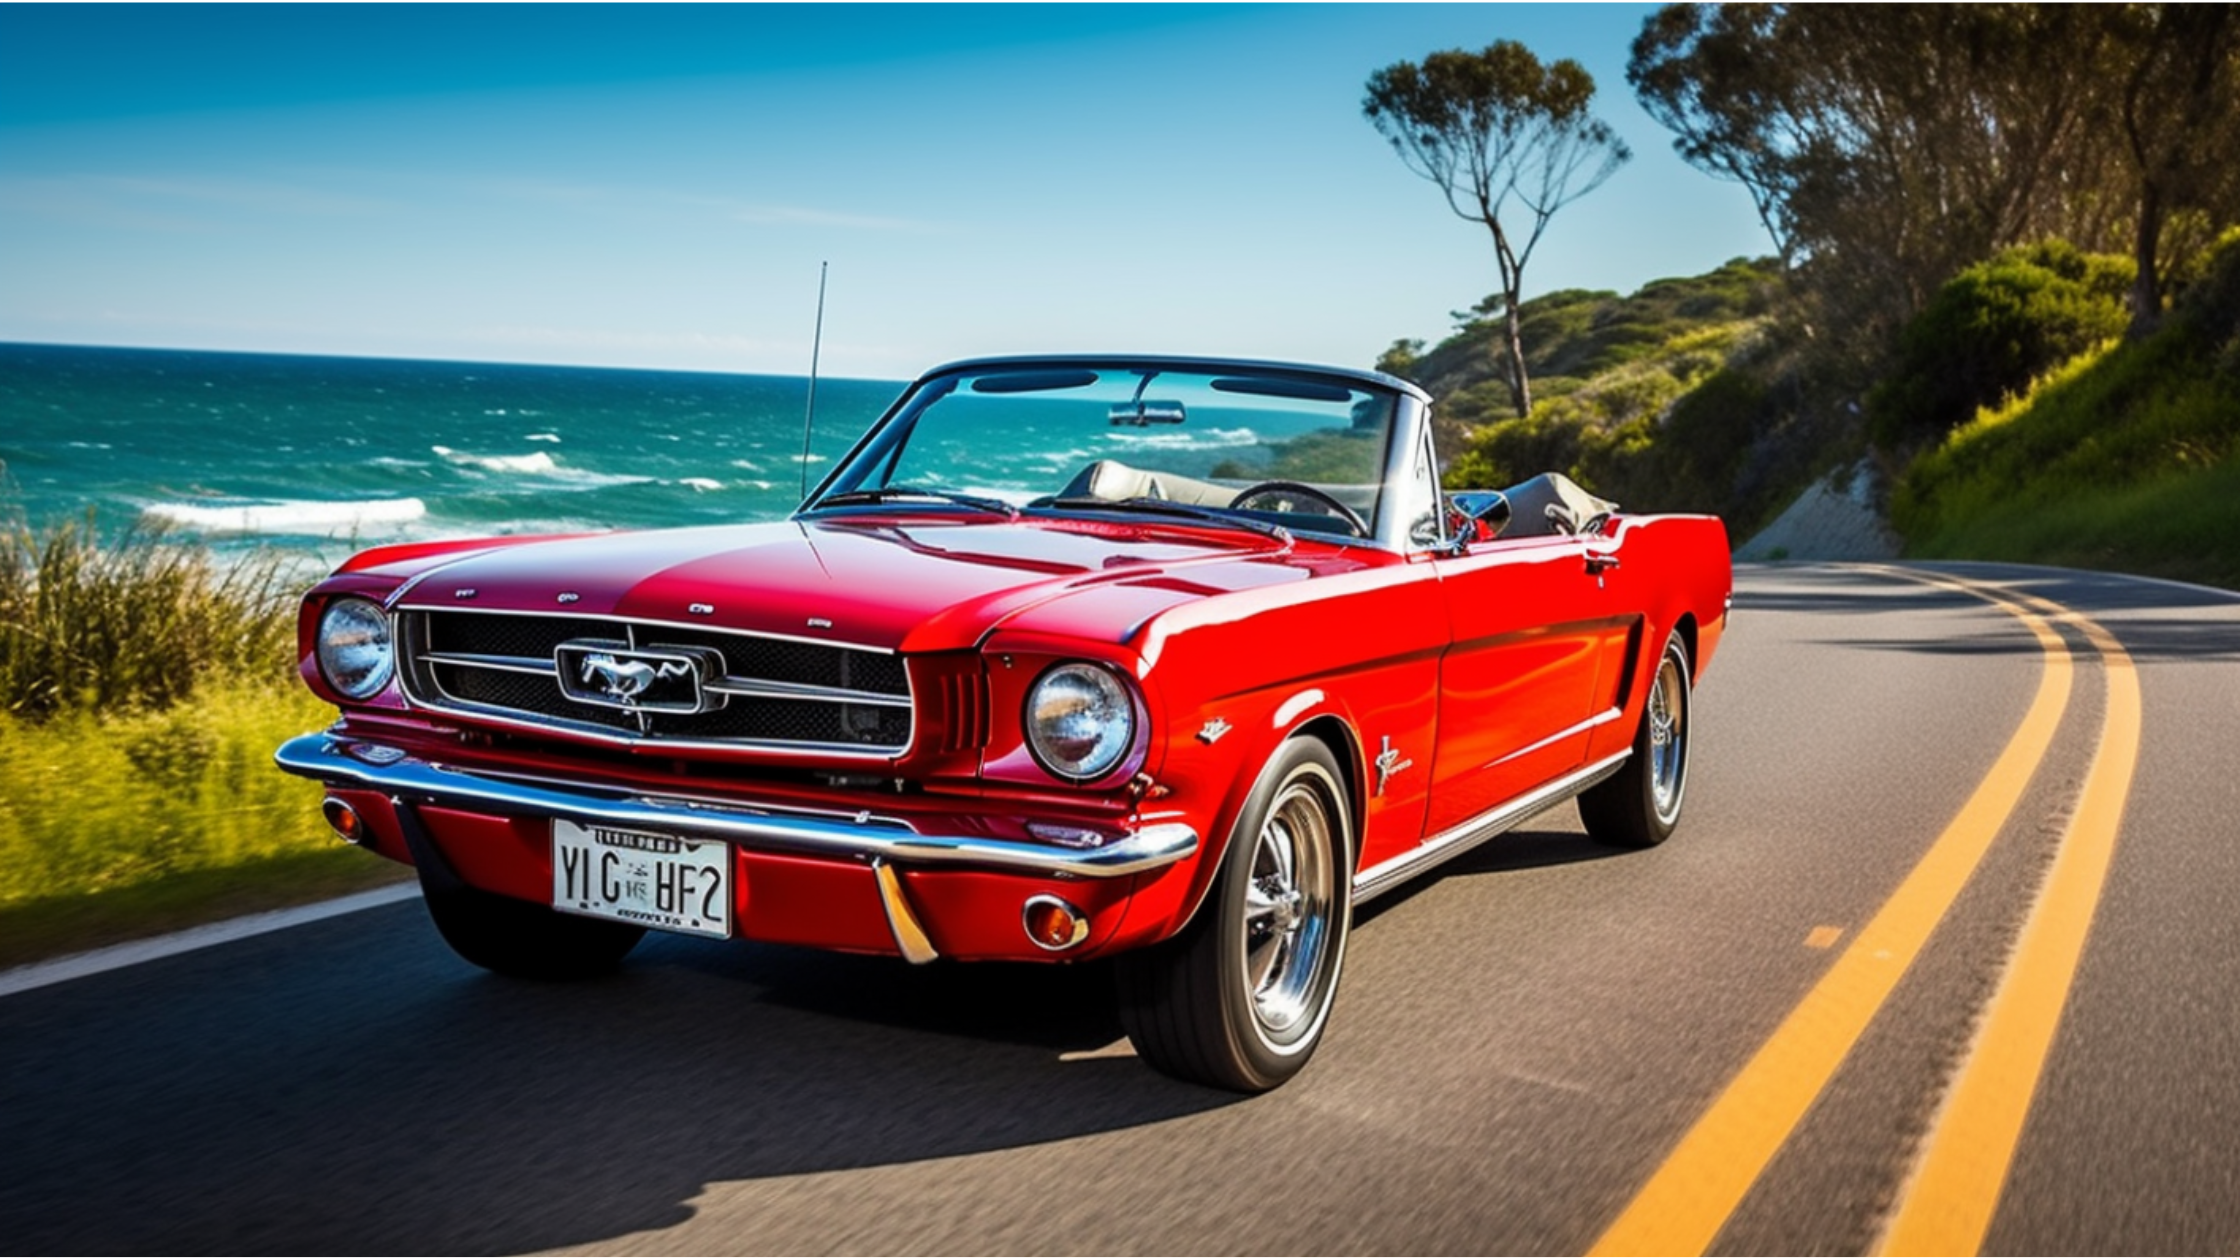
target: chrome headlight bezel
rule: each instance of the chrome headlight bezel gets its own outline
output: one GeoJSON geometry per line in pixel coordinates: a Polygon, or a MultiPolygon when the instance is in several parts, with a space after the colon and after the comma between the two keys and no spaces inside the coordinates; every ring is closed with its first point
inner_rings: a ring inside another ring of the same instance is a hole
{"type": "Polygon", "coordinates": [[[1133,685],[1113,667],[1089,661],[1067,661],[1046,668],[1028,690],[1021,719],[1026,745],[1036,764],[1053,777],[1069,784],[1088,784],[1107,778],[1123,767],[1139,744],[1140,708],[1133,685]]]}
{"type": "Polygon", "coordinates": [[[396,653],[394,633],[388,613],[374,600],[348,595],[330,602],[320,615],[315,640],[315,654],[321,677],[337,694],[354,701],[370,700],[389,686],[396,676],[396,653]]]}

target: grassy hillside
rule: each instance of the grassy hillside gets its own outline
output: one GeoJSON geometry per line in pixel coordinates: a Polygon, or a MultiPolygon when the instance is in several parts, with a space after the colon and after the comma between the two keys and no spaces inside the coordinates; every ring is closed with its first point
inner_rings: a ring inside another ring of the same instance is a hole
{"type": "Polygon", "coordinates": [[[1383,366],[1415,379],[1434,394],[1449,487],[1498,486],[1547,470],[1564,471],[1593,490],[1639,510],[1708,512],[1724,516],[1738,540],[1769,519],[1826,467],[1856,458],[1860,432],[1853,412],[1819,398],[1797,373],[1799,335],[1775,322],[1778,276],[1772,261],[1737,260],[1703,276],[1655,281],[1631,296],[1573,290],[1546,295],[1524,304],[1521,323],[1536,396],[1530,416],[1514,417],[1495,360],[1500,327],[1489,302],[1462,314],[1463,328],[1429,353],[1403,343],[1387,354],[1383,366]]]}
{"type": "MultiPolygon", "coordinates": [[[[1536,401],[1551,400],[1576,391],[1597,375],[1665,353],[1673,341],[1708,327],[1757,321],[1769,312],[1775,271],[1772,262],[1737,259],[1703,276],[1656,280],[1628,297],[1607,291],[1563,290],[1526,301],[1520,313],[1522,337],[1536,401]]],[[[1501,322],[1495,297],[1489,297],[1471,312],[1455,312],[1459,329],[1429,352],[1404,349],[1404,373],[1434,395],[1454,419],[1472,427],[1511,418],[1507,394],[1497,375],[1501,322]]]]}
{"type": "Polygon", "coordinates": [[[2180,294],[2160,330],[2138,341],[2106,343],[2079,356],[2009,403],[1983,412],[1908,466],[1892,499],[1892,517],[1914,556],[2026,561],[2146,573],[2240,588],[2240,232],[2227,236],[2201,278],[2180,294]]]}

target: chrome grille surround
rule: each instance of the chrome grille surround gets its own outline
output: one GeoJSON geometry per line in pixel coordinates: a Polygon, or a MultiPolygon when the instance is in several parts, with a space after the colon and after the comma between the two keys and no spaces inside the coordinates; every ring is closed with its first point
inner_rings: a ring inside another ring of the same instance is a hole
{"type": "Polygon", "coordinates": [[[911,747],[916,727],[911,682],[900,655],[886,649],[635,618],[407,605],[394,610],[401,682],[408,699],[418,708],[532,732],[561,733],[618,745],[684,752],[755,751],[821,758],[893,759],[911,747]],[[559,660],[602,648],[625,658],[635,653],[650,661],[690,660],[697,666],[696,704],[637,707],[625,700],[600,698],[562,680],[559,660]]]}

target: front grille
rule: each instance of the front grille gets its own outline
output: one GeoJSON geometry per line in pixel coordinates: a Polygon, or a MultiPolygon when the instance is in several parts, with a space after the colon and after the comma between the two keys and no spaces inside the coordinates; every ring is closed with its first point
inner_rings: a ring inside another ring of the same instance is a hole
{"type": "Polygon", "coordinates": [[[901,657],[870,649],[618,619],[406,608],[399,616],[404,685],[415,702],[432,709],[642,743],[813,749],[886,756],[908,748],[913,729],[910,682],[901,657]],[[573,670],[595,656],[609,677],[577,679],[564,691],[558,661],[565,646],[573,670]],[[649,707],[639,709],[625,693],[634,685],[649,707]],[[696,679],[677,678],[688,660],[696,679]],[[636,683],[620,676],[632,670],[644,676],[636,683]]]}

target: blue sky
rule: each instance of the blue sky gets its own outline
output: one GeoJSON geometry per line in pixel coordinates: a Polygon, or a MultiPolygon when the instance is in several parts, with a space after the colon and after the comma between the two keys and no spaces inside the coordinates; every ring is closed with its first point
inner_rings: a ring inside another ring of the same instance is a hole
{"type": "Polygon", "coordinates": [[[1485,229],[1454,217],[1435,188],[1409,172],[1359,112],[1365,78],[1390,62],[1507,38],[1584,63],[1599,83],[1598,111],[1632,143],[1634,163],[1555,219],[1527,274],[1527,290],[1632,287],[1768,250],[1742,191],[1685,167],[1624,85],[1623,60],[1648,6],[539,6],[0,6],[0,340],[803,373],[808,367],[819,261],[831,262],[822,366],[836,375],[895,378],[968,354],[1080,350],[1229,354],[1365,365],[1396,337],[1438,338],[1496,283],[1485,229]]]}

